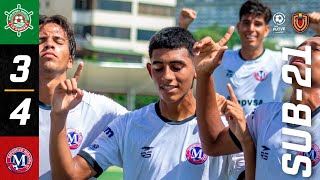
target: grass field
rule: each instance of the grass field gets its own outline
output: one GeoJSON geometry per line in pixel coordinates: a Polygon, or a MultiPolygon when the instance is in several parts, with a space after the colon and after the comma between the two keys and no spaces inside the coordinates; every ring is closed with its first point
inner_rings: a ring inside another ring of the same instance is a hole
{"type": "Polygon", "coordinates": [[[108,170],[101,175],[100,176],[98,179],[99,180],[122,180],[123,178],[123,173],[122,168],[117,167],[113,166],[109,168],[108,169],[108,170]]]}

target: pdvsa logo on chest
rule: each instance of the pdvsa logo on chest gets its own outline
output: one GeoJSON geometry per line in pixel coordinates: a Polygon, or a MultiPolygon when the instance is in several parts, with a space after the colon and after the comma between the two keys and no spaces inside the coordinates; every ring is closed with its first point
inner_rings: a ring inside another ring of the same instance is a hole
{"type": "Polygon", "coordinates": [[[31,167],[33,163],[33,160],[32,155],[26,148],[20,147],[15,147],[8,152],[6,156],[6,163],[9,170],[15,173],[19,173],[19,174],[27,172],[31,167]]]}
{"type": "Polygon", "coordinates": [[[191,145],[187,148],[186,153],[186,157],[189,162],[196,165],[201,164],[205,162],[207,160],[208,156],[203,152],[202,147],[200,143],[196,143],[191,145]]]}
{"type": "Polygon", "coordinates": [[[67,131],[67,138],[69,147],[71,150],[76,149],[81,145],[83,137],[81,132],[78,130],[72,128],[68,128],[67,131]]]}

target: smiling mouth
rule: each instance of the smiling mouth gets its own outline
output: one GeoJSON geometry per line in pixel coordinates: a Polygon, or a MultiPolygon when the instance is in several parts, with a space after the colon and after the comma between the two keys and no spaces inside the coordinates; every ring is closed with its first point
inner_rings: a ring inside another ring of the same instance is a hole
{"type": "Polygon", "coordinates": [[[160,88],[164,90],[169,91],[175,88],[176,88],[176,86],[166,85],[161,85],[160,88]]]}
{"type": "Polygon", "coordinates": [[[300,63],[305,64],[305,61],[303,59],[297,58],[296,59],[292,58],[290,64],[296,63],[300,63]]]}
{"type": "Polygon", "coordinates": [[[246,35],[246,38],[250,40],[256,39],[256,36],[250,35],[246,35]]]}

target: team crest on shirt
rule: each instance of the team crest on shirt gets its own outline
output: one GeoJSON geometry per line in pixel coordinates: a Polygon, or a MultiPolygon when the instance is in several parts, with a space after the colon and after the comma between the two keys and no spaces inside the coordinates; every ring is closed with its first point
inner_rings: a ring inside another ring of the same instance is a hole
{"type": "Polygon", "coordinates": [[[261,81],[265,80],[267,77],[267,72],[263,69],[261,69],[259,70],[255,72],[254,71],[254,76],[256,80],[261,81]]]}
{"type": "Polygon", "coordinates": [[[15,173],[19,173],[19,174],[27,172],[31,167],[33,163],[33,160],[32,155],[26,148],[20,147],[15,147],[8,152],[6,156],[6,164],[9,170],[15,173]]]}
{"type": "Polygon", "coordinates": [[[200,143],[196,143],[191,145],[187,148],[186,153],[186,157],[189,162],[196,165],[201,164],[205,162],[207,160],[208,156],[203,152],[202,147],[200,143]]]}
{"type": "MultiPolygon", "coordinates": [[[[312,166],[314,166],[318,164],[320,160],[320,149],[316,144],[312,144],[311,150],[310,151],[306,153],[307,152],[299,152],[298,155],[305,156],[309,158],[311,160],[312,166]]],[[[303,164],[305,165],[304,162],[303,164]]]]}
{"type": "Polygon", "coordinates": [[[71,150],[76,149],[81,145],[83,137],[81,132],[78,130],[72,128],[68,128],[70,129],[67,129],[67,138],[69,147],[71,150]]]}

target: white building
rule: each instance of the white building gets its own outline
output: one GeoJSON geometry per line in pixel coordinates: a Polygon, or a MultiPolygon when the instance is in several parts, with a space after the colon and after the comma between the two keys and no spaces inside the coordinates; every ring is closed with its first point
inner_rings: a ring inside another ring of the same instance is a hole
{"type": "Polygon", "coordinates": [[[110,59],[119,59],[125,62],[142,62],[143,57],[147,57],[148,47],[148,41],[155,32],[165,27],[171,26],[175,26],[175,12],[176,0],[115,0],[76,0],[74,3],[74,9],[72,17],[77,39],[80,45],[85,49],[95,53],[90,55],[94,55],[95,59],[103,60],[110,59]]]}
{"type": "Polygon", "coordinates": [[[39,0],[39,8],[40,14],[49,16],[53,15],[57,15],[57,14],[65,16],[68,20],[70,22],[72,22],[72,16],[73,2],[69,0],[39,0]]]}
{"type": "MultiPolygon", "coordinates": [[[[40,0],[40,13],[48,15],[60,14],[66,16],[70,22],[74,25],[74,29],[77,43],[77,58],[87,59],[88,58],[97,60],[93,62],[86,62],[84,70],[79,81],[79,86],[84,89],[94,92],[105,93],[122,93],[127,94],[127,109],[134,110],[135,95],[158,95],[152,81],[149,76],[145,67],[145,64],[148,59],[148,46],[149,40],[154,33],[165,27],[176,26],[176,0],[76,0],[72,1],[52,0],[40,0]],[[114,63],[114,61],[120,61],[126,63],[114,63]]],[[[76,68],[68,72],[69,76],[73,74],[76,68]]]]}

